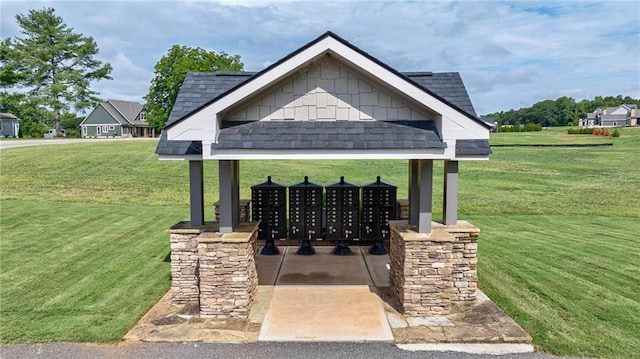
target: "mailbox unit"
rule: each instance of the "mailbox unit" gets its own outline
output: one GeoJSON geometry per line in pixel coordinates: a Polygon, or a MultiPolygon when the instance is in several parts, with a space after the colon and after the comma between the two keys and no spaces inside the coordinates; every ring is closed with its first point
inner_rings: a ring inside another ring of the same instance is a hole
{"type": "Polygon", "coordinates": [[[309,182],[308,177],[304,176],[304,182],[289,186],[289,238],[303,241],[297,252],[298,254],[307,255],[316,253],[310,243],[311,240],[322,240],[322,216],[323,210],[322,203],[323,187],[319,185],[309,182]]]}
{"type": "Polygon", "coordinates": [[[342,175],[339,182],[326,187],[326,238],[329,240],[340,240],[339,244],[334,250],[335,254],[348,254],[351,252],[346,245],[345,241],[354,241],[359,240],[359,217],[360,195],[360,187],[349,183],[345,182],[342,175]]]}
{"type": "Polygon", "coordinates": [[[269,176],[266,182],[251,187],[252,193],[252,217],[253,221],[260,221],[258,232],[258,240],[268,240],[260,253],[267,255],[280,253],[273,241],[277,239],[286,239],[286,187],[272,181],[271,176],[269,176]]]}
{"type": "Polygon", "coordinates": [[[372,240],[376,241],[369,251],[371,254],[380,255],[388,254],[382,243],[383,240],[390,240],[390,235],[389,220],[396,219],[396,199],[397,187],[386,183],[382,182],[380,176],[377,176],[377,181],[362,187],[362,196],[363,204],[362,213],[361,236],[363,240],[372,240]]]}

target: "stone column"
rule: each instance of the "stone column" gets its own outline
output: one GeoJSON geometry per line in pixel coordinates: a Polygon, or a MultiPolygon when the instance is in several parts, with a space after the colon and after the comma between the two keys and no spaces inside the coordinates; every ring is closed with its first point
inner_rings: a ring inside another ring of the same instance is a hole
{"type": "Polygon", "coordinates": [[[455,225],[448,226],[433,222],[433,230],[429,233],[420,233],[405,221],[390,221],[392,235],[390,243],[390,287],[397,309],[409,317],[437,316],[449,313],[452,303],[457,302],[474,300],[477,286],[477,241],[479,229],[467,222],[460,221],[455,225]]]}
{"type": "Polygon", "coordinates": [[[258,281],[255,259],[257,248],[257,222],[244,222],[235,227],[233,233],[206,232],[198,237],[198,255],[200,263],[200,314],[204,317],[227,318],[247,318],[257,289],[258,281]]]}
{"type": "Polygon", "coordinates": [[[171,274],[172,280],[171,284],[172,300],[173,304],[198,304],[199,300],[199,277],[198,244],[197,238],[201,233],[201,229],[197,228],[189,228],[189,222],[181,222],[171,228],[167,231],[170,235],[171,263],[171,274]]]}

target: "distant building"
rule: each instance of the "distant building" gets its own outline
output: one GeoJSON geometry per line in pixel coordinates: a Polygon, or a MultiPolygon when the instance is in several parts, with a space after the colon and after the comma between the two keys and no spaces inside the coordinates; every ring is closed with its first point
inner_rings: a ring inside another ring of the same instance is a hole
{"type": "Polygon", "coordinates": [[[19,135],[20,119],[14,115],[9,113],[0,113],[0,137],[13,137],[18,138],[19,135]]]}
{"type": "Polygon", "coordinates": [[[593,112],[587,114],[587,119],[579,119],[579,125],[587,127],[595,126],[604,127],[618,127],[637,126],[640,124],[638,118],[640,115],[637,105],[633,104],[623,104],[616,107],[610,107],[602,109],[597,109],[593,112]]]}
{"type": "Polygon", "coordinates": [[[494,117],[488,117],[482,116],[481,119],[483,121],[489,125],[490,127],[490,131],[493,132],[497,132],[498,127],[494,117]]]}
{"type": "Polygon", "coordinates": [[[148,124],[145,119],[145,115],[144,106],[136,102],[116,100],[107,100],[97,105],[81,123],[82,137],[155,137],[155,129],[148,124]]]}

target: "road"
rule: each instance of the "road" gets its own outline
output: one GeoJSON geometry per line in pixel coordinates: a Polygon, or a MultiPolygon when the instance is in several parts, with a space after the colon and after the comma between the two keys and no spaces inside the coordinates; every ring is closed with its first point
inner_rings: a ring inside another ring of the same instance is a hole
{"type": "Polygon", "coordinates": [[[60,144],[67,144],[80,143],[95,142],[118,141],[153,140],[158,141],[158,138],[129,138],[123,139],[119,138],[103,139],[93,139],[71,138],[60,138],[58,139],[29,139],[7,140],[0,141],[0,150],[5,149],[12,148],[25,147],[45,145],[60,144]]]}
{"type": "Polygon", "coordinates": [[[435,359],[550,359],[559,357],[536,353],[504,355],[499,356],[444,352],[414,352],[401,350],[391,343],[271,343],[262,342],[251,344],[216,344],[194,343],[139,343],[93,344],[56,343],[31,345],[18,345],[0,346],[0,358],[26,359],[37,358],[69,359],[74,358],[98,358],[112,359],[178,358],[184,359],[197,358],[236,358],[243,359],[280,358],[284,359],[291,358],[317,359],[332,358],[359,359],[384,358],[435,359]]]}

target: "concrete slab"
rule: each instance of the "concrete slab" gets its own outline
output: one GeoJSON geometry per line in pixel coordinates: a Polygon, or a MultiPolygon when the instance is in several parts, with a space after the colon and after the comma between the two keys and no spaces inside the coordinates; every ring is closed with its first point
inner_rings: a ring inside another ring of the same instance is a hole
{"type": "Polygon", "coordinates": [[[379,287],[389,287],[390,283],[389,278],[389,267],[390,261],[388,255],[372,255],[368,253],[369,247],[359,247],[374,285],[374,286],[379,287]]]}
{"type": "Polygon", "coordinates": [[[355,342],[370,341],[394,341],[393,336],[384,312],[384,305],[376,295],[370,292],[369,287],[365,285],[356,286],[350,285],[312,285],[291,285],[289,286],[276,286],[258,338],[259,341],[355,342]]]}
{"type": "Polygon", "coordinates": [[[258,285],[275,285],[279,271],[287,251],[291,248],[289,247],[279,247],[281,253],[274,255],[265,255],[257,254],[255,258],[256,260],[256,268],[258,276],[258,285]]]}
{"type": "Polygon", "coordinates": [[[340,256],[332,254],[332,247],[324,247],[316,246],[316,254],[309,256],[305,256],[296,254],[296,248],[292,247],[288,247],[276,282],[276,286],[291,285],[372,285],[371,278],[361,254],[357,247],[352,248],[352,255],[340,256]]]}

